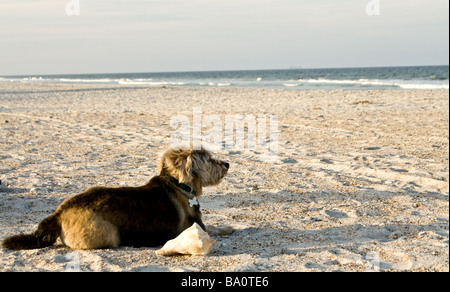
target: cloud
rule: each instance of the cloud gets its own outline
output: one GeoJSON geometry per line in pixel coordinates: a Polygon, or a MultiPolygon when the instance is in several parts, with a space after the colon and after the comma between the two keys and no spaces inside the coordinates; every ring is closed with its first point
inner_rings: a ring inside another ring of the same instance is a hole
{"type": "Polygon", "coordinates": [[[7,18],[17,17],[22,18],[32,16],[38,16],[40,17],[53,15],[60,14],[64,13],[65,9],[65,4],[63,1],[53,0],[23,0],[19,1],[15,0],[3,0],[0,4],[0,17],[9,17],[7,18]]]}
{"type": "Polygon", "coordinates": [[[103,72],[102,68],[132,71],[179,70],[277,68],[288,67],[293,64],[308,67],[391,65],[399,64],[448,63],[448,52],[448,1],[436,0],[381,0],[381,16],[369,17],[365,11],[367,0],[173,0],[80,0],[80,16],[67,16],[65,6],[71,0],[0,0],[0,46],[3,54],[7,54],[11,64],[20,63],[24,54],[33,54],[29,59],[38,69],[59,67],[47,65],[61,61],[55,57],[58,49],[72,56],[81,56],[68,63],[66,71],[70,73],[71,68],[80,67],[80,60],[84,60],[85,72],[92,70],[103,72]]]}

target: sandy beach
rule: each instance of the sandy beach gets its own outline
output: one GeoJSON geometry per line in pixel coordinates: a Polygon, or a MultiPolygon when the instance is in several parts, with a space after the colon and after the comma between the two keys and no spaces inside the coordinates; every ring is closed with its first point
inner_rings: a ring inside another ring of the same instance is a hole
{"type": "Polygon", "coordinates": [[[262,89],[153,87],[0,82],[0,240],[17,233],[34,231],[39,221],[50,215],[62,201],[94,186],[140,186],[156,175],[160,156],[170,145],[170,139],[175,129],[169,124],[174,115],[193,116],[193,108],[201,106],[203,115],[218,115],[223,121],[227,115],[278,115],[278,154],[272,162],[261,161],[259,152],[227,149],[216,153],[218,157],[231,162],[230,172],[221,185],[204,189],[204,195],[199,199],[205,224],[229,225],[235,228],[233,235],[219,237],[211,254],[205,257],[178,256],[166,257],[155,255],[155,248],[122,247],[108,250],[72,251],[58,241],[54,246],[38,250],[20,251],[0,250],[0,271],[328,271],[449,271],[449,90],[309,91],[262,89]]]}

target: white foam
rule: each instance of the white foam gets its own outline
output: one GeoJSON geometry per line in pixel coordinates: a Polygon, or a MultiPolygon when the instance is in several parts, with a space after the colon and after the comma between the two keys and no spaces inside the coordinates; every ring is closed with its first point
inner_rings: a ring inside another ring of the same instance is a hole
{"type": "Polygon", "coordinates": [[[117,82],[118,84],[127,85],[140,85],[159,86],[168,86],[185,85],[185,83],[183,82],[169,82],[163,81],[159,82],[155,81],[150,81],[151,79],[144,81],[139,81],[126,79],[124,80],[122,79],[117,82]]]}
{"type": "MultiPolygon", "coordinates": [[[[325,84],[348,85],[373,86],[397,87],[404,89],[449,89],[449,84],[432,82],[425,80],[421,81],[421,80],[414,81],[392,80],[365,79],[353,80],[336,80],[324,79],[321,78],[317,79],[299,79],[299,81],[303,83],[316,84],[325,84]]],[[[286,84],[282,84],[285,86],[290,86],[286,84]]]]}
{"type": "Polygon", "coordinates": [[[398,86],[404,89],[419,89],[428,90],[445,89],[449,90],[449,85],[447,84],[402,84],[398,86]]]}
{"type": "MultiPolygon", "coordinates": [[[[71,83],[114,83],[114,79],[105,78],[97,79],[76,79],[64,78],[55,79],[58,80],[56,81],[71,83]]],[[[42,78],[38,80],[43,80],[42,78]]],[[[52,79],[48,79],[46,80],[50,80],[52,79]]]]}
{"type": "MultiPolygon", "coordinates": [[[[32,77],[0,77],[0,82],[15,82],[38,83],[52,83],[97,84],[145,85],[148,86],[181,86],[185,85],[200,86],[215,86],[222,87],[235,85],[240,86],[258,86],[255,84],[261,84],[263,77],[258,77],[250,82],[247,80],[237,80],[232,83],[225,80],[220,82],[209,79],[197,80],[193,79],[171,81],[161,80],[154,80],[151,78],[91,78],[43,77],[36,76],[32,77]]],[[[448,80],[398,80],[392,79],[388,80],[372,79],[340,80],[320,78],[314,79],[284,80],[275,81],[272,83],[263,82],[266,86],[287,87],[293,88],[308,85],[319,88],[323,87],[328,88],[371,88],[375,89],[379,88],[396,89],[429,90],[449,90],[449,85],[448,80]]]]}

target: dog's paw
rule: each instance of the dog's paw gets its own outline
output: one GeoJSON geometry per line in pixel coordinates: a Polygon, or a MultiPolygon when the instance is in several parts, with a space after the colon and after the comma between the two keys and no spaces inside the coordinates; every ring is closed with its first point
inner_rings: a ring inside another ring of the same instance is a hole
{"type": "Polygon", "coordinates": [[[230,226],[215,226],[209,225],[205,227],[207,232],[210,236],[221,236],[228,235],[232,234],[234,229],[230,226]]]}

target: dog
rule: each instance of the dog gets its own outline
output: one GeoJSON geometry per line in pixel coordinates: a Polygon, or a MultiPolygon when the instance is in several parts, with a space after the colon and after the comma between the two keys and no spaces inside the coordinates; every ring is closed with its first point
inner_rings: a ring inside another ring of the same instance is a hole
{"type": "Polygon", "coordinates": [[[116,248],[120,246],[147,247],[154,247],[159,246],[176,237],[186,229],[196,223],[211,235],[222,235],[231,233],[233,228],[223,227],[205,226],[201,218],[200,206],[197,199],[202,195],[202,188],[219,184],[228,172],[230,164],[220,160],[214,159],[210,152],[204,149],[198,150],[171,149],[163,154],[160,166],[160,174],[154,177],[145,186],[112,188],[98,187],[92,188],[61,203],[54,213],[40,222],[36,231],[31,234],[19,234],[5,239],[2,243],[3,248],[13,250],[34,249],[52,246],[59,236],[65,245],[73,249],[99,249],[116,248]]]}

